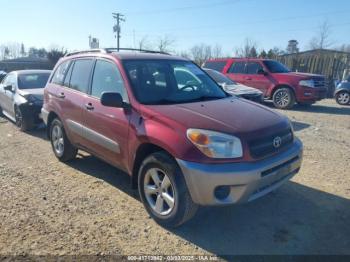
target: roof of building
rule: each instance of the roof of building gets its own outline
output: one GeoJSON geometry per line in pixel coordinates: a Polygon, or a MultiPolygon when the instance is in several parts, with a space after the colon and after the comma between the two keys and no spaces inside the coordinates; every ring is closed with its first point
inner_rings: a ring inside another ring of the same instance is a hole
{"type": "Polygon", "coordinates": [[[338,51],[339,50],[327,49],[312,49],[314,50],[309,50],[301,52],[291,54],[287,54],[281,55],[282,57],[285,56],[295,55],[298,54],[298,55],[312,53],[321,53],[319,52],[328,53],[336,53],[341,54],[350,55],[350,52],[338,51]]]}
{"type": "Polygon", "coordinates": [[[50,60],[46,58],[36,57],[19,57],[21,58],[8,59],[0,61],[0,63],[4,62],[5,63],[49,63],[50,61],[50,60]]]}

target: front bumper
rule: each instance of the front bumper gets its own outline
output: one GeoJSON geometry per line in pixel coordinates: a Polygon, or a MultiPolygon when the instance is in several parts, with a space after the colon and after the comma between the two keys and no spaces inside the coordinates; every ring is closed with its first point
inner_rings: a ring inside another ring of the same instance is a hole
{"type": "Polygon", "coordinates": [[[49,113],[44,107],[41,109],[41,113],[40,116],[45,124],[46,126],[48,122],[48,119],[49,113]]]}
{"type": "Polygon", "coordinates": [[[327,96],[327,88],[308,88],[302,87],[302,94],[300,99],[298,99],[302,102],[303,101],[307,102],[308,101],[319,101],[326,98],[327,96]]]}
{"type": "Polygon", "coordinates": [[[41,123],[41,118],[40,116],[42,104],[38,103],[35,104],[31,103],[27,103],[20,105],[20,107],[22,111],[23,117],[28,118],[33,120],[34,124],[37,124],[41,123]]]}
{"type": "Polygon", "coordinates": [[[188,189],[194,202],[200,205],[208,206],[209,205],[223,205],[243,203],[252,201],[274,190],[290,179],[299,172],[301,166],[303,149],[302,143],[299,139],[295,139],[293,145],[287,150],[267,159],[251,163],[206,164],[189,162],[177,159],[177,161],[184,175],[188,189]],[[215,190],[219,187],[226,186],[229,190],[228,196],[223,199],[218,199],[215,195],[215,190]]]}

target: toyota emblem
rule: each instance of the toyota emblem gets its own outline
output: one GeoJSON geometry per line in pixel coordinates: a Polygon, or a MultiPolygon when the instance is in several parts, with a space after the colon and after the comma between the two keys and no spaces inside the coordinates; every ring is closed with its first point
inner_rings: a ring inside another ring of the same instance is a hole
{"type": "Polygon", "coordinates": [[[282,140],[281,137],[276,137],[273,141],[273,146],[276,148],[280,148],[282,144],[282,140]]]}

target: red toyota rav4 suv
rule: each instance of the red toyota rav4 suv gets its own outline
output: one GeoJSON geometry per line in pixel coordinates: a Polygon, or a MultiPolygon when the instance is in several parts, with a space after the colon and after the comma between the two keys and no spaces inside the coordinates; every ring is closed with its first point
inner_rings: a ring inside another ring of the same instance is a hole
{"type": "Polygon", "coordinates": [[[54,153],[59,160],[68,161],[74,159],[78,149],[84,150],[121,169],[129,174],[133,185],[138,188],[141,199],[150,215],[162,226],[179,226],[194,215],[199,205],[224,205],[248,202],[267,194],[291,178],[299,171],[302,160],[302,143],[294,135],[290,121],[284,116],[252,102],[228,95],[203,71],[195,64],[185,59],[164,54],[157,54],[144,51],[140,52],[124,52],[113,49],[105,49],[69,54],[58,62],[46,87],[42,112],[54,153]]]}
{"type": "Polygon", "coordinates": [[[288,68],[279,62],[274,60],[260,59],[234,58],[230,58],[226,59],[217,59],[206,61],[203,67],[216,70],[222,72],[235,81],[261,90],[264,94],[265,98],[273,100],[275,107],[283,109],[289,109],[293,107],[296,101],[297,102],[302,105],[309,105],[326,97],[327,89],[325,86],[325,77],[321,75],[291,72],[288,68]]]}

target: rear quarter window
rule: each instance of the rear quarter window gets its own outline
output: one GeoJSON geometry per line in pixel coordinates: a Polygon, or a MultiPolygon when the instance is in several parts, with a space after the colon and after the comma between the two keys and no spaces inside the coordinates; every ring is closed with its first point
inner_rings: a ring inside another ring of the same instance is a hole
{"type": "Polygon", "coordinates": [[[64,81],[65,76],[69,68],[70,62],[71,61],[68,61],[64,62],[58,66],[52,78],[51,83],[59,85],[62,85],[64,81]]]}
{"type": "Polygon", "coordinates": [[[209,61],[205,62],[205,63],[203,67],[206,68],[214,70],[221,72],[223,72],[225,65],[226,67],[227,62],[225,61],[209,61]]]}

